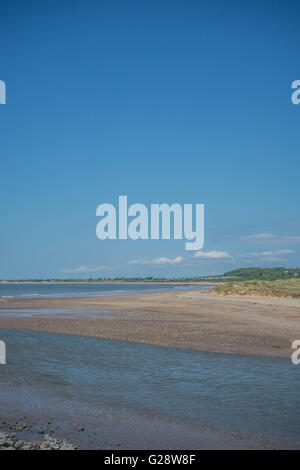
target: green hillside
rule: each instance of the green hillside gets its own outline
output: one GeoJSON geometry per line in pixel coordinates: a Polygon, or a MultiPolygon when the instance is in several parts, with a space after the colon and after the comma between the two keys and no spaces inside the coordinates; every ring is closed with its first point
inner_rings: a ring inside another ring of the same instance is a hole
{"type": "Polygon", "coordinates": [[[256,280],[267,280],[288,279],[300,277],[300,268],[286,268],[282,267],[274,268],[264,268],[254,267],[252,268],[242,268],[233,270],[225,273],[221,277],[225,280],[256,280]]]}

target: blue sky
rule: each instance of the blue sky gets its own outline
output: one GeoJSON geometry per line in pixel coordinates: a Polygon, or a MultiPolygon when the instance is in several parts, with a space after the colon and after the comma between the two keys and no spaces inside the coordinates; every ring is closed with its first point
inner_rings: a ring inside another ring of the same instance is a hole
{"type": "Polygon", "coordinates": [[[299,178],[300,174],[299,145],[300,106],[291,104],[291,83],[300,77],[299,51],[300,29],[300,3],[295,1],[242,2],[160,1],[6,1],[1,2],[0,31],[0,77],[7,85],[7,105],[0,105],[1,199],[0,278],[81,277],[148,275],[172,276],[213,274],[244,266],[300,266],[300,249],[299,178]],[[117,204],[118,195],[126,194],[130,203],[205,203],[205,243],[201,254],[185,251],[183,241],[152,240],[98,240],[95,234],[97,205],[104,202],[117,204]]]}

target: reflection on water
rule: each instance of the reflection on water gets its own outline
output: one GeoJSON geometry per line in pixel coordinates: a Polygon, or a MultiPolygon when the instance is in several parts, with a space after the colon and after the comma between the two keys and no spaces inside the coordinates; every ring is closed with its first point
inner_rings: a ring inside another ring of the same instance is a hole
{"type": "Polygon", "coordinates": [[[289,359],[263,358],[200,352],[84,337],[0,329],[0,338],[7,342],[7,366],[0,366],[1,386],[28,386],[42,394],[82,401],[93,406],[116,408],[150,415],[159,415],[201,423],[218,425],[226,429],[266,436],[275,435],[300,439],[300,366],[292,365],[289,359]]]}

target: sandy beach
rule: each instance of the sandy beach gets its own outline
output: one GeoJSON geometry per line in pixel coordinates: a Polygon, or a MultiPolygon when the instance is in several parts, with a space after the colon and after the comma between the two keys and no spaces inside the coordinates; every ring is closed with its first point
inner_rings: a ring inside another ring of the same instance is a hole
{"type": "Polygon", "coordinates": [[[84,297],[78,298],[0,299],[0,327],[13,328],[80,335],[164,346],[216,352],[271,356],[290,357],[292,352],[291,343],[296,339],[300,339],[300,299],[226,296],[218,296],[207,291],[186,290],[179,292],[170,292],[88,298],[84,297]],[[79,313],[69,312],[61,316],[50,311],[26,317],[15,316],[14,313],[19,309],[33,310],[46,309],[80,309],[79,313]]]}

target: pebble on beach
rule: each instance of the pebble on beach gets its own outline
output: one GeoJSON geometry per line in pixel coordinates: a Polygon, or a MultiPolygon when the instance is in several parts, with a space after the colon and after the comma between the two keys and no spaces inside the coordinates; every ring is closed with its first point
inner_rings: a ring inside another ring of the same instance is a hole
{"type": "Polygon", "coordinates": [[[73,444],[69,443],[64,439],[60,439],[51,437],[50,435],[46,434],[43,441],[35,441],[29,442],[17,439],[16,435],[14,433],[8,434],[0,432],[0,450],[76,450],[77,448],[73,444]]]}

